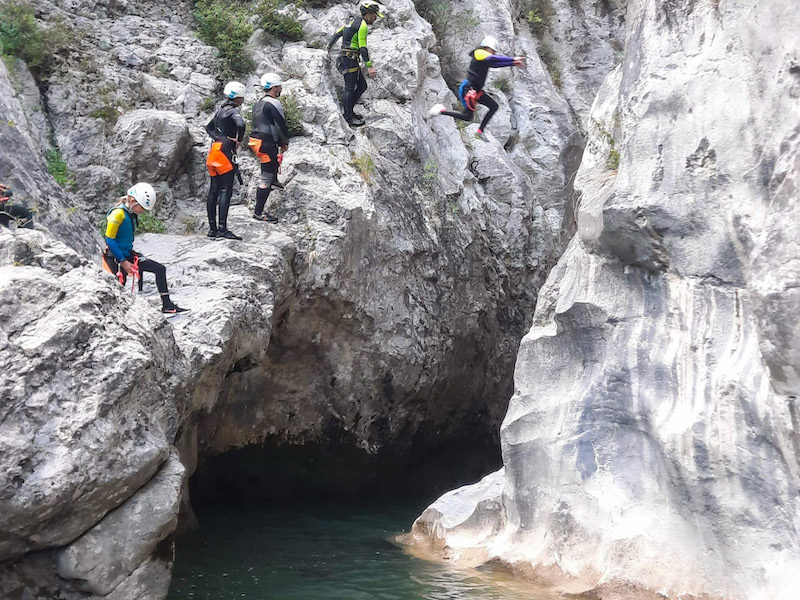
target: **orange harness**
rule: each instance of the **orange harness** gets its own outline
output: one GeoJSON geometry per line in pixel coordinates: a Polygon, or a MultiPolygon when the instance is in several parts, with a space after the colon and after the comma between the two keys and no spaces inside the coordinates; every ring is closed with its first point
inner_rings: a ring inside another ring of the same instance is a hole
{"type": "Polygon", "coordinates": [[[222,150],[222,144],[221,140],[216,142],[213,142],[207,158],[206,164],[209,174],[212,176],[222,175],[231,171],[235,168],[232,163],[222,150]]]}
{"type": "Polygon", "coordinates": [[[267,153],[261,152],[261,148],[263,140],[258,138],[250,137],[248,141],[248,145],[253,152],[261,163],[267,163],[271,162],[271,159],[267,153]]]}

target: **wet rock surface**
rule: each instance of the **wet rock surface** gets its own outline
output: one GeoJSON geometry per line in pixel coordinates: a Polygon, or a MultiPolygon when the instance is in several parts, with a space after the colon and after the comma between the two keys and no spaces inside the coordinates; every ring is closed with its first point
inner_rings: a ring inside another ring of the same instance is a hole
{"type": "Polygon", "coordinates": [[[797,55],[798,19],[786,6],[776,5],[756,11],[741,3],[712,6],[628,2],[626,62],[608,77],[592,108],[590,134],[575,187],[582,191],[577,234],[542,288],[533,325],[522,342],[516,368],[514,394],[501,429],[505,472],[491,475],[494,485],[472,488],[442,497],[417,520],[410,542],[454,560],[499,561],[561,590],[601,598],[794,598],[800,565],[796,381],[797,321],[792,318],[797,280],[794,200],[789,199],[798,166],[794,151],[798,113],[796,80],[788,76],[797,55]],[[762,23],[780,23],[779,29],[760,30],[762,23]],[[489,517],[477,507],[496,506],[489,517]]]}

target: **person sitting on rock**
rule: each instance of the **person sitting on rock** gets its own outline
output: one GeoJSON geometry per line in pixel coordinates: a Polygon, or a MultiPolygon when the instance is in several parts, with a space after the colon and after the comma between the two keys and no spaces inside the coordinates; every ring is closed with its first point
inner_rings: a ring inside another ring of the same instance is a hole
{"type": "Polygon", "coordinates": [[[18,202],[11,202],[10,199],[13,195],[12,190],[4,184],[0,184],[0,225],[9,228],[12,221],[20,228],[33,229],[33,216],[31,211],[24,203],[18,202]]]}
{"type": "Polygon", "coordinates": [[[139,272],[150,272],[155,274],[157,288],[161,297],[163,313],[171,315],[188,312],[188,309],[179,307],[170,299],[167,283],[165,266],[132,250],[139,215],[152,210],[156,199],[155,191],[149,183],[137,183],[128,190],[126,196],[119,199],[119,203],[107,213],[105,239],[107,246],[103,256],[105,270],[117,275],[121,284],[125,285],[128,276],[139,276],[139,272]]]}
{"type": "Polygon", "coordinates": [[[283,80],[277,73],[267,73],[262,76],[260,82],[264,95],[253,108],[253,125],[248,144],[261,163],[261,172],[253,218],[271,223],[278,223],[277,217],[265,215],[263,211],[272,188],[277,182],[278,172],[283,155],[288,149],[289,133],[283,108],[279,98],[282,91],[283,80]]]}
{"type": "Polygon", "coordinates": [[[353,127],[362,126],[365,122],[363,116],[354,112],[355,105],[367,89],[367,83],[362,73],[359,58],[363,59],[368,74],[372,79],[377,75],[377,71],[373,66],[367,46],[368,25],[372,25],[378,17],[384,16],[380,11],[380,6],[375,2],[368,1],[361,4],[360,9],[361,16],[353,19],[350,24],[342,27],[332,36],[328,44],[329,51],[340,37],[342,41],[341,54],[337,62],[337,67],[344,77],[344,86],[345,90],[343,103],[345,120],[353,127]]]}
{"type": "Polygon", "coordinates": [[[468,122],[472,120],[478,103],[489,109],[482,121],[476,135],[481,139],[485,139],[484,132],[488,123],[498,109],[498,105],[496,101],[485,93],[483,89],[490,68],[524,66],[526,59],[521,56],[513,57],[497,54],[498,42],[493,36],[486,36],[481,42],[479,47],[470,52],[471,61],[466,79],[459,85],[458,96],[460,101],[464,108],[464,112],[448,111],[443,104],[436,104],[427,113],[428,117],[444,115],[468,122]]]}
{"type": "Polygon", "coordinates": [[[242,240],[227,228],[227,218],[233,191],[234,178],[236,173],[236,153],[245,136],[245,123],[239,111],[245,97],[245,86],[236,80],[226,84],[223,92],[226,100],[206,126],[206,130],[213,140],[207,157],[206,164],[211,180],[207,201],[207,214],[209,225],[208,237],[214,239],[223,239],[242,240]],[[217,224],[217,206],[219,206],[219,228],[217,224]]]}

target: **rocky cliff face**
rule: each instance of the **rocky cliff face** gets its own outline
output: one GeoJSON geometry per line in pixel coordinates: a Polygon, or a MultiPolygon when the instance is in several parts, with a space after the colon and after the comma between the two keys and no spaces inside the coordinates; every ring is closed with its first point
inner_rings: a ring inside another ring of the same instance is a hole
{"type": "Polygon", "coordinates": [[[593,106],[587,151],[575,182],[582,192],[577,234],[540,293],[533,326],[521,344],[515,375],[515,392],[501,429],[504,468],[474,486],[444,495],[416,521],[410,543],[447,559],[477,563],[497,559],[560,590],[600,598],[668,598],[787,599],[796,597],[800,562],[800,437],[798,421],[797,227],[798,127],[800,120],[800,19],[785,2],[754,6],[744,2],[665,2],[629,1],[623,64],[608,77],[593,106]]]}
{"type": "MultiPolygon", "coordinates": [[[[530,323],[538,291],[567,241],[572,176],[583,148],[571,110],[538,60],[493,91],[504,103],[486,141],[473,139],[475,124],[460,130],[449,118],[426,122],[421,117],[434,102],[456,100],[443,81],[431,29],[408,0],[386,1],[388,20],[369,36],[379,73],[365,96],[368,124],[354,132],[341,119],[337,101],[341,78],[320,46],[352,12],[349,4],[300,11],[306,41],[283,45],[257,32],[250,45],[259,67],[245,79],[249,87],[261,72],[274,70],[291,77],[284,90],[297,100],[306,134],[293,140],[283,166],[285,187],[270,198],[281,225],[272,227],[250,220],[247,206],[233,206],[230,227],[246,239],[238,244],[211,243],[203,237],[206,137],[202,129],[214,109],[203,102],[223,83],[213,77],[214,51],[194,37],[189,3],[34,2],[44,21],[66,20],[81,33],[39,92],[23,65],[0,69],[0,178],[38,208],[37,231],[0,231],[2,408],[0,431],[0,596],[15,598],[164,598],[168,584],[175,516],[197,462],[236,448],[288,444],[340,444],[363,456],[399,455],[401,464],[454,440],[493,439],[504,413],[518,342],[530,323]],[[100,270],[97,224],[121,189],[141,177],[156,184],[167,234],[139,236],[136,248],[167,266],[172,296],[193,313],[167,321],[157,312],[152,281],[146,281],[144,294],[133,296],[100,270]],[[76,178],[75,191],[62,190],[46,172],[42,151],[56,145],[76,178]]],[[[239,200],[253,202],[256,162],[243,156],[243,173],[250,179],[239,200]]],[[[516,42],[534,58],[534,38],[524,33],[516,42]]]]}

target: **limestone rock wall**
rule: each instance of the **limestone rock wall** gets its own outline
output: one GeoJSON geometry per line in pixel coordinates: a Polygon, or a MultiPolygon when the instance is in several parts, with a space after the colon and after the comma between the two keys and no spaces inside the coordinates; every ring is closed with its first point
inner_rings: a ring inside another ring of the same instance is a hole
{"type": "Polygon", "coordinates": [[[607,79],[593,106],[588,144],[575,186],[582,191],[576,235],[540,294],[533,326],[522,342],[516,368],[514,394],[501,430],[505,468],[480,484],[442,497],[418,519],[409,542],[451,559],[478,562],[498,559],[560,591],[602,598],[706,598],[787,600],[796,596],[800,559],[800,464],[797,401],[796,241],[798,86],[800,20],[786,2],[755,6],[745,2],[649,2],[628,2],[625,60],[607,79]]]}
{"type": "MultiPolygon", "coordinates": [[[[250,220],[247,206],[233,206],[230,227],[245,238],[242,243],[211,243],[204,237],[206,124],[222,82],[214,74],[216,52],[193,35],[189,2],[32,2],[43,21],[66,20],[80,33],[38,94],[21,64],[11,73],[0,63],[0,178],[38,208],[36,231],[0,230],[0,364],[9,376],[0,383],[4,412],[0,428],[0,593],[11,598],[163,598],[168,587],[175,512],[187,509],[186,481],[203,458],[235,448],[264,443],[325,443],[335,436],[367,454],[408,451],[410,447],[450,439],[495,436],[511,392],[510,377],[519,341],[531,320],[538,291],[569,239],[571,183],[583,146],[569,105],[547,81],[540,63],[515,73],[513,86],[492,91],[503,103],[486,141],[474,139],[475,124],[460,129],[451,119],[422,120],[428,106],[456,100],[443,79],[430,25],[420,18],[410,0],[387,0],[387,20],[369,35],[379,75],[363,99],[368,125],[353,132],[339,114],[341,79],[321,46],[356,8],[343,2],[301,11],[306,40],[283,45],[257,31],[250,44],[258,69],[242,78],[250,91],[261,73],[273,69],[291,78],[284,89],[297,100],[306,135],[294,139],[282,167],[285,190],[274,192],[270,208],[282,220],[276,228],[250,220]],[[160,315],[153,283],[146,275],[144,294],[133,294],[100,270],[98,224],[118,195],[139,177],[150,178],[159,193],[159,211],[168,233],[138,236],[136,249],[167,265],[171,295],[193,313],[167,321],[160,315]],[[74,189],[61,189],[47,173],[41,152],[57,147],[77,181],[74,189]],[[143,505],[160,517],[146,528],[134,516],[143,505]],[[119,557],[97,556],[98,546],[119,557]]],[[[245,181],[236,201],[252,206],[258,165],[246,153],[241,159],[245,181]]]]}

